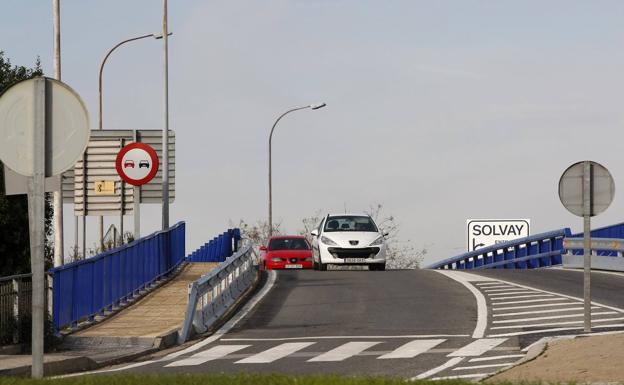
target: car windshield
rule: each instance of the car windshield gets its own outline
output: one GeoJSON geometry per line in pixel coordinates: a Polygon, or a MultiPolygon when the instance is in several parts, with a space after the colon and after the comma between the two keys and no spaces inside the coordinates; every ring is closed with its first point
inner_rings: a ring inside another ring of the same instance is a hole
{"type": "Polygon", "coordinates": [[[272,251],[281,250],[309,250],[310,247],[306,239],[302,238],[275,238],[277,239],[272,239],[269,243],[268,249],[272,251]]]}
{"type": "Polygon", "coordinates": [[[333,216],[328,218],[323,232],[342,232],[347,231],[370,232],[378,232],[378,229],[370,217],[366,216],[333,216]]]}

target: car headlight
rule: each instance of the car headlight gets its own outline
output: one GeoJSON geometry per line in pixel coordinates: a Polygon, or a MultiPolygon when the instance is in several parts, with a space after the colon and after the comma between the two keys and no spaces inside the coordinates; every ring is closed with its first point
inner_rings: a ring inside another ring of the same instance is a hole
{"type": "Polygon", "coordinates": [[[324,236],[322,236],[320,240],[321,240],[321,242],[327,245],[332,246],[337,246],[338,244],[329,238],[324,236]]]}
{"type": "Polygon", "coordinates": [[[384,243],[384,236],[379,236],[378,238],[373,241],[370,245],[370,246],[374,246],[381,245],[384,243]]]}
{"type": "Polygon", "coordinates": [[[304,261],[309,261],[307,262],[312,261],[313,261],[313,257],[310,256],[310,257],[305,258],[304,261]]]}
{"type": "Polygon", "coordinates": [[[271,260],[273,262],[282,262],[282,258],[274,257],[272,257],[271,260]]]}

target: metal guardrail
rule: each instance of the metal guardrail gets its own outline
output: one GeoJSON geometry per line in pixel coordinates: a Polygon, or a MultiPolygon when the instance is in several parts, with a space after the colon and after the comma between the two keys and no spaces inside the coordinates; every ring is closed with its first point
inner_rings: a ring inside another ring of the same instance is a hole
{"type": "Polygon", "coordinates": [[[562,263],[563,243],[563,238],[571,234],[570,230],[566,228],[534,235],[482,248],[434,263],[425,268],[432,269],[476,269],[499,268],[524,269],[558,265],[562,263]]]}
{"type": "Polygon", "coordinates": [[[232,255],[232,253],[237,251],[238,243],[241,239],[240,229],[234,228],[227,231],[214,238],[190,254],[186,259],[190,262],[223,262],[228,257],[232,255]]]}
{"type": "Polygon", "coordinates": [[[178,343],[182,343],[188,340],[192,333],[202,333],[206,331],[222,316],[227,312],[230,308],[252,284],[258,272],[255,262],[253,249],[251,244],[247,244],[209,273],[189,285],[189,300],[182,329],[178,337],[178,343]]]}
{"type": "Polygon", "coordinates": [[[75,327],[80,320],[92,321],[96,315],[101,315],[126,302],[137,294],[176,269],[185,259],[185,223],[181,222],[166,230],[154,233],[117,248],[87,259],[61,266],[50,270],[54,278],[53,320],[56,331],[66,327],[75,327]]]}
{"type": "MultiPolygon", "coordinates": [[[[603,251],[618,252],[618,256],[622,256],[622,252],[624,252],[624,239],[612,238],[591,238],[590,247],[592,251],[603,251]]],[[[584,247],[583,242],[583,238],[566,238],[563,242],[563,248],[569,251],[574,251],[578,250],[582,251],[584,247]]]]}
{"type": "MultiPolygon", "coordinates": [[[[22,274],[0,278],[0,345],[22,342],[19,337],[30,330],[21,330],[21,327],[25,325],[23,321],[30,319],[32,308],[32,274],[22,274]]],[[[49,315],[51,314],[52,296],[52,278],[50,274],[46,274],[45,289],[47,293],[45,300],[49,315]]]]}

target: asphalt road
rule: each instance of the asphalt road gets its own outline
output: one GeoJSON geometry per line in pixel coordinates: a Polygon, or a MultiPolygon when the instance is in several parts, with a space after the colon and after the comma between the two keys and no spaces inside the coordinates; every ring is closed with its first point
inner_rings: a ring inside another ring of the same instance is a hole
{"type": "Polygon", "coordinates": [[[205,373],[262,372],[379,375],[413,377],[448,361],[447,355],[472,342],[471,334],[475,327],[477,312],[474,296],[463,285],[433,271],[303,271],[279,271],[274,286],[265,298],[231,330],[220,339],[191,354],[168,361],[161,361],[129,369],[134,372],[151,373],[205,373]],[[384,360],[379,357],[396,351],[402,346],[423,349],[422,353],[407,357],[386,356],[384,360]]]}
{"type": "MultiPolygon", "coordinates": [[[[470,271],[471,273],[512,282],[533,287],[538,289],[551,291],[566,295],[583,298],[583,271],[576,270],[552,268],[550,269],[516,270],[514,269],[496,269],[478,270],[470,271]]],[[[624,309],[624,296],[621,295],[624,291],[624,274],[594,271],[591,275],[591,287],[592,301],[598,302],[610,306],[618,307],[624,309]]]]}

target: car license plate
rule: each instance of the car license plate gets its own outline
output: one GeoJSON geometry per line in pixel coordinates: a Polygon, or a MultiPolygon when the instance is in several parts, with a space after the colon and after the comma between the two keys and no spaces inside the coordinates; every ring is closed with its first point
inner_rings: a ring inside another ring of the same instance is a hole
{"type": "Polygon", "coordinates": [[[364,258],[346,258],[343,260],[347,263],[365,263],[366,261],[366,259],[364,258]]]}
{"type": "Polygon", "coordinates": [[[285,267],[287,269],[295,269],[304,267],[302,265],[302,264],[286,264],[285,267]]]}

